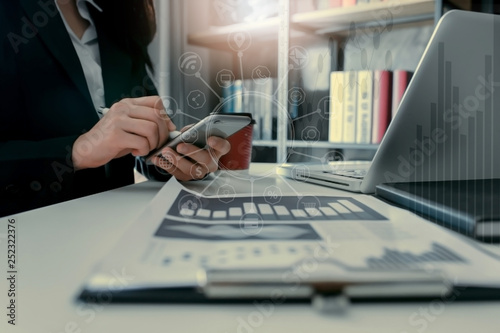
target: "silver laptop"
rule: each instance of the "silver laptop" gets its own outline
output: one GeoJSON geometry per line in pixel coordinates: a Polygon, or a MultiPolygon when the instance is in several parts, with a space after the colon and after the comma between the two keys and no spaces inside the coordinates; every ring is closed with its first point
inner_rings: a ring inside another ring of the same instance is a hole
{"type": "Polygon", "coordinates": [[[427,46],[398,109],[371,163],[329,162],[321,164],[293,163],[281,165],[277,170],[278,174],[286,177],[356,192],[373,193],[377,184],[396,182],[500,178],[500,16],[480,13],[460,11],[450,11],[441,18],[427,46]]]}

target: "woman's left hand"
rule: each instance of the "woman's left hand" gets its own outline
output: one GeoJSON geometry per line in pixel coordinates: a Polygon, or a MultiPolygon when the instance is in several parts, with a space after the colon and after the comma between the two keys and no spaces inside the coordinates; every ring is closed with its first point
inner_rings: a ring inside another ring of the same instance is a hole
{"type": "Polygon", "coordinates": [[[169,147],[162,150],[162,157],[156,157],[152,160],[155,165],[163,169],[181,181],[204,178],[209,173],[218,170],[218,161],[220,157],[228,153],[231,147],[228,141],[219,137],[212,136],[207,139],[208,148],[202,149],[189,143],[182,143],[176,146],[176,151],[169,147]]]}

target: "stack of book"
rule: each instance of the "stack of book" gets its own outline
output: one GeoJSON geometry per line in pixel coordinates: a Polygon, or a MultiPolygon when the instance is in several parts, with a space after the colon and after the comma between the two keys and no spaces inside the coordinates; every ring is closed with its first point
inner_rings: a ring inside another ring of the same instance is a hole
{"type": "Polygon", "coordinates": [[[273,125],[276,121],[278,111],[275,92],[277,87],[277,79],[267,77],[260,79],[252,79],[238,80],[225,82],[222,88],[222,96],[224,99],[222,106],[222,112],[229,113],[238,113],[242,112],[251,113],[255,121],[253,135],[253,140],[272,140],[276,138],[276,132],[273,125]]]}
{"type": "Polygon", "coordinates": [[[374,144],[380,143],[390,121],[396,112],[402,97],[411,77],[411,72],[400,70],[391,71],[381,70],[364,70],[362,71],[336,71],[331,73],[330,84],[329,136],[329,141],[333,143],[374,144]]]}

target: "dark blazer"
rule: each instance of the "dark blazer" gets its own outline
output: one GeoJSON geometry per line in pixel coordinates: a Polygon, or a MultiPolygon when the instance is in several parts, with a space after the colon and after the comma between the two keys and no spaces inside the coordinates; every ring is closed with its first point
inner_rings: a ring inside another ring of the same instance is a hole
{"type": "MultiPolygon", "coordinates": [[[[0,216],[6,215],[134,183],[133,172],[135,160],[131,155],[110,162],[108,166],[74,172],[71,154],[73,144],[78,136],[92,128],[99,119],[93,105],[79,60],[63,22],[53,0],[0,0],[0,162],[0,216]]],[[[98,35],[106,103],[107,108],[122,98],[157,94],[143,63],[134,63],[128,54],[113,44],[102,31],[103,22],[98,11],[92,11],[98,35]]]]}

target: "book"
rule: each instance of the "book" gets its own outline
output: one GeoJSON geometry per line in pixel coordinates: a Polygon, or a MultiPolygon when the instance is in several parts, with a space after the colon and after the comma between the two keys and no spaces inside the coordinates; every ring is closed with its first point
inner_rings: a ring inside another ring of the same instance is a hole
{"type": "Polygon", "coordinates": [[[300,0],[295,0],[297,1],[292,1],[291,4],[293,9],[292,10],[293,13],[298,13],[311,12],[316,10],[317,9],[317,5],[316,0],[306,0],[308,1],[300,0]]]}
{"type": "Polygon", "coordinates": [[[372,112],[373,90],[373,72],[369,70],[357,71],[358,81],[356,116],[356,143],[361,144],[367,144],[371,143],[372,112]]]}
{"type": "Polygon", "coordinates": [[[272,140],[273,124],[273,92],[274,80],[269,78],[265,79],[259,79],[255,81],[256,92],[255,97],[255,107],[260,114],[261,125],[261,140],[272,140]]]}
{"type": "MultiPolygon", "coordinates": [[[[347,0],[315,0],[315,6],[317,10],[322,10],[330,8],[334,8],[341,7],[343,6],[343,2],[347,0]]],[[[306,2],[308,1],[303,1],[306,2]]]]}
{"type": "Polygon", "coordinates": [[[500,241],[500,179],[485,179],[483,180],[469,180],[401,183],[381,184],[376,187],[376,196],[387,200],[405,208],[429,218],[434,222],[462,234],[479,240],[495,242],[500,241]]]}
{"type": "Polygon", "coordinates": [[[316,0],[316,6],[317,10],[321,10],[329,8],[329,1],[331,0],[316,0]]]}
{"type": "Polygon", "coordinates": [[[358,84],[357,79],[357,71],[349,71],[345,73],[344,81],[345,86],[344,93],[344,108],[343,133],[342,135],[344,143],[356,143],[356,104],[358,84]]]}
{"type": "Polygon", "coordinates": [[[222,96],[224,100],[224,105],[223,103],[222,111],[226,113],[231,113],[234,111],[233,106],[233,101],[232,97],[233,89],[233,82],[231,81],[223,81],[222,84],[222,96]]]}
{"type": "Polygon", "coordinates": [[[329,8],[333,8],[342,7],[343,1],[341,0],[329,0],[329,8]]]}
{"type": "Polygon", "coordinates": [[[251,114],[255,122],[253,126],[253,139],[258,140],[260,139],[260,114],[255,107],[254,86],[254,81],[251,79],[244,79],[243,82],[243,88],[242,92],[243,98],[243,112],[251,114]]]}
{"type": "Polygon", "coordinates": [[[392,82],[392,74],[390,71],[382,70],[376,70],[373,77],[374,81],[373,86],[373,104],[372,127],[372,133],[371,144],[379,144],[381,141],[389,124],[391,117],[391,104],[392,82]]]}
{"type": "MultiPolygon", "coordinates": [[[[268,90],[269,95],[268,96],[269,103],[271,103],[272,128],[272,139],[277,141],[278,131],[278,113],[283,112],[279,107],[278,94],[276,93],[278,89],[278,78],[271,78],[270,90],[268,90]]],[[[296,118],[298,115],[298,108],[296,112],[296,118]]]]}
{"type": "Polygon", "coordinates": [[[342,6],[345,7],[353,6],[356,5],[357,1],[355,0],[343,0],[342,2],[342,6]]]}
{"type": "Polygon", "coordinates": [[[233,104],[233,112],[236,113],[242,113],[243,111],[243,84],[242,80],[235,80],[233,84],[232,92],[233,104]]]}
{"type": "Polygon", "coordinates": [[[399,105],[405,92],[412,75],[412,72],[404,70],[393,70],[393,81],[392,104],[392,119],[396,115],[399,105]]]}
{"type": "Polygon", "coordinates": [[[344,112],[344,92],[345,88],[344,85],[344,71],[335,71],[330,74],[330,94],[329,117],[329,141],[335,143],[339,143],[343,142],[343,124],[344,120],[343,116],[344,112]]]}

